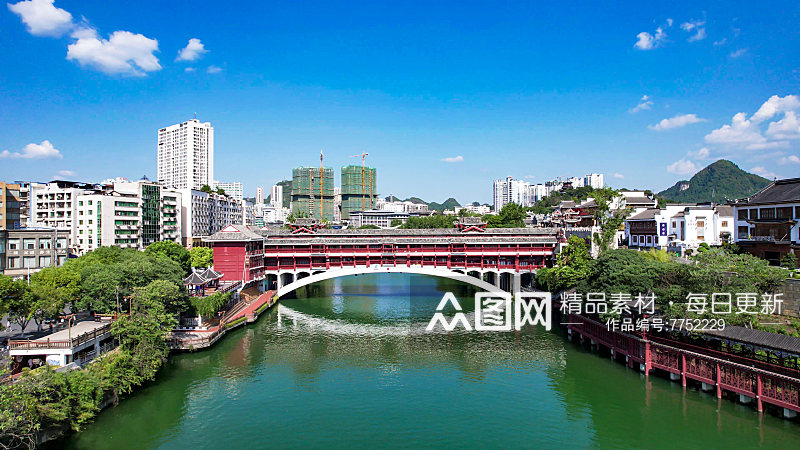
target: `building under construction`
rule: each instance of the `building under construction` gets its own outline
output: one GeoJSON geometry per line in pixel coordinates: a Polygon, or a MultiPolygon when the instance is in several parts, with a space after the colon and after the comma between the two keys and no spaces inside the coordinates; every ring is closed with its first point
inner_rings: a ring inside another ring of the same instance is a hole
{"type": "Polygon", "coordinates": [[[292,175],[291,204],[292,213],[296,216],[305,216],[332,222],[334,218],[334,173],[332,168],[308,167],[293,168],[292,175]]]}
{"type": "Polygon", "coordinates": [[[350,165],[341,167],[341,215],[342,219],[349,219],[350,212],[355,211],[373,210],[378,196],[376,174],[376,169],[374,168],[357,165],[350,165]]]}

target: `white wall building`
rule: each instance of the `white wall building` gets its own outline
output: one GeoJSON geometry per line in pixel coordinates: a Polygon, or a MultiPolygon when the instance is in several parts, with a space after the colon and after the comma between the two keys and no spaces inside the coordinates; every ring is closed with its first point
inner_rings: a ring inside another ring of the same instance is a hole
{"type": "Polygon", "coordinates": [[[369,225],[377,226],[380,228],[390,228],[392,221],[397,220],[404,222],[408,219],[409,215],[408,213],[380,210],[371,210],[367,211],[354,211],[350,213],[349,224],[349,228],[358,228],[362,226],[369,225]]]}
{"type": "Polygon", "coordinates": [[[270,200],[270,204],[274,207],[279,208],[283,207],[283,185],[274,185],[271,187],[270,200]]]}
{"type": "Polygon", "coordinates": [[[212,188],[216,191],[218,189],[222,189],[227,196],[231,197],[240,202],[243,200],[243,184],[240,182],[226,182],[214,181],[212,188]]]}
{"type": "Polygon", "coordinates": [[[183,197],[181,220],[182,243],[185,247],[190,247],[203,236],[208,236],[231,224],[241,224],[243,220],[242,203],[232,198],[214,193],[209,194],[199,190],[185,189],[180,191],[183,197]]]}
{"type": "Polygon", "coordinates": [[[648,208],[630,217],[625,223],[625,233],[629,246],[635,248],[662,248],[672,252],[683,254],[694,251],[703,243],[714,246],[720,245],[724,242],[730,242],[733,236],[734,224],[732,207],[725,205],[667,204],[664,209],[648,208]]]}
{"type": "Polygon", "coordinates": [[[258,205],[263,205],[265,200],[264,193],[264,188],[262,187],[257,187],[256,189],[255,204],[258,205]]]}
{"type": "Polygon", "coordinates": [[[199,189],[204,185],[212,186],[214,171],[214,130],[209,122],[202,123],[195,118],[185,122],[160,129],[158,133],[157,158],[157,174],[159,183],[165,186],[180,189],[199,189]]]}

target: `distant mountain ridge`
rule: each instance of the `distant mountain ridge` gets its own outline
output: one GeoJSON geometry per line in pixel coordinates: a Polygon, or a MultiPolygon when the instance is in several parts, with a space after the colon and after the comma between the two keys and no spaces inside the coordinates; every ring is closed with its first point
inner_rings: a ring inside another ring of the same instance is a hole
{"type": "Polygon", "coordinates": [[[385,198],[386,201],[406,201],[417,204],[427,204],[429,209],[441,212],[447,209],[453,210],[456,207],[460,207],[461,205],[457,200],[451,197],[446,200],[442,203],[432,202],[427,202],[417,197],[410,197],[404,200],[397,197],[390,196],[385,198]]]}
{"type": "Polygon", "coordinates": [[[722,203],[726,201],[750,196],[767,186],[771,181],[763,177],[744,171],[731,161],[721,159],[709,165],[698,172],[688,180],[680,180],[673,186],[656,194],[670,201],[681,203],[700,203],[709,202],[722,203]]]}

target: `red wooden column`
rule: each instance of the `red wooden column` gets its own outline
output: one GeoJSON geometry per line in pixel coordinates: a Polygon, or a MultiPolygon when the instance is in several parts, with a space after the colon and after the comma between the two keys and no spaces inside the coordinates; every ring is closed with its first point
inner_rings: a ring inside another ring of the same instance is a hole
{"type": "Polygon", "coordinates": [[[716,394],[717,398],[721,398],[722,396],[721,381],[721,375],[720,366],[718,362],[716,365],[716,394]]]}
{"type": "Polygon", "coordinates": [[[681,366],[682,371],[681,372],[681,382],[683,387],[686,387],[687,383],[686,382],[686,359],[685,354],[682,353],[681,356],[682,363],[681,366]]]}
{"type": "Polygon", "coordinates": [[[756,393],[757,409],[759,412],[763,412],[763,408],[761,396],[762,394],[762,381],[760,373],[756,373],[757,386],[756,393]]]}
{"type": "Polygon", "coordinates": [[[646,377],[649,377],[649,373],[651,368],[651,357],[650,342],[646,340],[645,345],[645,373],[646,377]]]}

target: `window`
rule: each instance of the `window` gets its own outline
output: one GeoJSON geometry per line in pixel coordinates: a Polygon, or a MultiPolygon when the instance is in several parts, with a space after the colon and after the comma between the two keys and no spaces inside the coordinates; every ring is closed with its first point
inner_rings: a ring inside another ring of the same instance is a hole
{"type": "Polygon", "coordinates": [[[8,239],[7,244],[8,242],[8,249],[11,250],[16,250],[20,249],[20,240],[18,239],[8,239]]]}
{"type": "Polygon", "coordinates": [[[58,238],[57,241],[56,248],[61,249],[66,249],[67,247],[67,238],[58,238]]]}
{"type": "Polygon", "coordinates": [[[35,241],[37,241],[33,238],[26,238],[24,239],[23,240],[23,248],[27,250],[30,249],[35,249],[35,241]]]}
{"type": "Polygon", "coordinates": [[[726,220],[721,222],[721,227],[727,227],[728,225],[728,221],[726,220]]]}
{"type": "Polygon", "coordinates": [[[89,200],[88,203],[88,205],[92,205],[92,200],[89,200]]]}
{"type": "Polygon", "coordinates": [[[739,226],[738,229],[738,238],[741,239],[747,239],[749,235],[749,227],[747,226],[739,226]]]}
{"type": "Polygon", "coordinates": [[[704,242],[705,241],[704,236],[705,235],[698,235],[698,240],[702,242],[704,242]]]}
{"type": "Polygon", "coordinates": [[[51,249],[52,247],[52,240],[49,238],[43,238],[39,239],[39,248],[42,249],[51,249]]]}
{"type": "Polygon", "coordinates": [[[51,264],[51,257],[49,256],[40,256],[39,259],[39,267],[49,267],[51,264]]]}
{"type": "Polygon", "coordinates": [[[675,221],[672,222],[672,227],[675,228],[676,228],[677,225],[675,221]]]}
{"type": "Polygon", "coordinates": [[[79,220],[79,225],[83,225],[83,220],[79,220]]]}
{"type": "Polygon", "coordinates": [[[775,208],[762,208],[760,211],[760,218],[763,219],[774,219],[775,217],[775,212],[776,214],[775,208]]]}
{"type": "Polygon", "coordinates": [[[23,268],[36,268],[36,257],[24,257],[23,260],[23,268]]]}
{"type": "Polygon", "coordinates": [[[12,268],[19,268],[20,266],[20,258],[18,257],[10,257],[7,259],[8,265],[7,263],[7,268],[11,269],[12,268]]]}
{"type": "Polygon", "coordinates": [[[58,265],[61,266],[66,262],[67,259],[67,256],[65,255],[60,255],[57,257],[58,265]]]}
{"type": "Polygon", "coordinates": [[[753,220],[754,219],[758,219],[758,209],[756,208],[752,208],[754,209],[749,209],[749,219],[753,220]]]}
{"type": "Polygon", "coordinates": [[[700,228],[704,228],[705,225],[704,220],[697,220],[697,227],[700,228]]]}
{"type": "Polygon", "coordinates": [[[776,217],[780,219],[791,219],[792,217],[792,207],[778,207],[776,213],[776,217]]]}
{"type": "Polygon", "coordinates": [[[83,201],[79,201],[78,204],[78,206],[83,206],[83,201]]]}

